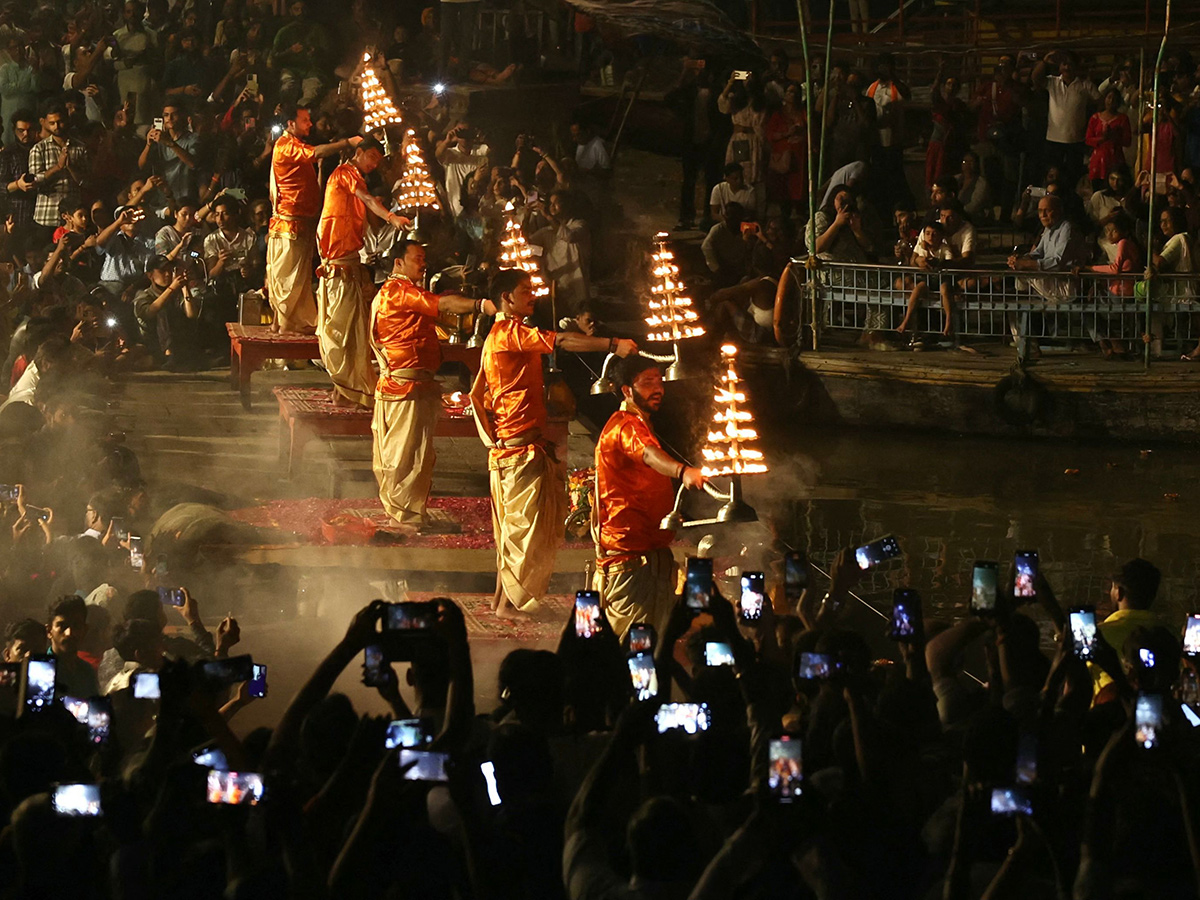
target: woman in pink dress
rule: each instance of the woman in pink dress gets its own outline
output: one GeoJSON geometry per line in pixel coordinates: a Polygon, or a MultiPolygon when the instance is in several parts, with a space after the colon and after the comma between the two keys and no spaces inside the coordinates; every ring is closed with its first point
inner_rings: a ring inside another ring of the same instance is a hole
{"type": "Polygon", "coordinates": [[[1132,143],[1131,125],[1127,116],[1123,113],[1118,112],[1121,102],[1120,92],[1115,88],[1111,88],[1103,95],[1103,108],[1090,117],[1084,141],[1093,149],[1089,164],[1089,174],[1094,190],[1105,188],[1109,172],[1125,163],[1124,149],[1132,143]]]}

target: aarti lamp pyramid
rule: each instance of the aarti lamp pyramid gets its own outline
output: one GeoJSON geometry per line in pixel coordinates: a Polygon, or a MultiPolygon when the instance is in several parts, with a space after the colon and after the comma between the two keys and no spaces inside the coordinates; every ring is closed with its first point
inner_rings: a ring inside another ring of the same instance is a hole
{"type": "Polygon", "coordinates": [[[399,125],[402,121],[401,115],[370,64],[370,53],[364,53],[364,67],[361,74],[361,98],[364,114],[364,131],[368,134],[373,134],[391,124],[399,125]]]}
{"type": "Polygon", "coordinates": [[[737,349],[732,343],[721,346],[723,369],[720,373],[714,399],[715,409],[712,420],[714,428],[708,432],[706,444],[702,450],[704,461],[701,472],[708,477],[730,475],[759,474],[767,471],[763,453],[755,446],[758,440],[757,431],[752,427],[753,415],[747,407],[747,398],[735,365],[737,349]]]}
{"type": "Polygon", "coordinates": [[[436,187],[431,177],[419,143],[413,130],[409,129],[406,133],[404,142],[405,168],[399,183],[397,203],[402,213],[412,215],[423,209],[436,210],[440,209],[436,187]]]}
{"type": "Polygon", "coordinates": [[[659,232],[656,236],[656,244],[652,259],[652,270],[653,280],[648,307],[651,314],[645,318],[651,330],[646,339],[653,342],[671,342],[704,335],[704,329],[699,325],[698,316],[693,308],[691,299],[683,294],[687,287],[680,278],[673,252],[668,249],[666,243],[666,233],[659,232]]]}
{"type": "Polygon", "coordinates": [[[532,248],[525,239],[523,232],[513,213],[514,205],[510,202],[506,207],[506,219],[504,236],[501,240],[499,267],[503,269],[520,269],[529,273],[535,300],[539,301],[549,294],[549,288],[541,276],[540,266],[532,248]]]}
{"type": "Polygon", "coordinates": [[[703,489],[713,498],[723,502],[714,518],[685,522],[680,511],[686,485],[681,484],[676,495],[674,508],[662,521],[660,527],[666,531],[699,525],[747,523],[757,521],[757,512],[743,500],[741,479],[745,475],[761,474],[769,471],[762,452],[756,445],[759,436],[752,426],[753,416],[748,407],[748,399],[735,365],[737,349],[732,343],[721,346],[722,365],[715,391],[712,426],[702,451],[703,460],[701,471],[707,477],[730,476],[730,485],[727,492],[722,492],[706,482],[703,489]]]}
{"type": "Polygon", "coordinates": [[[680,355],[680,342],[705,334],[691,300],[685,293],[686,286],[680,277],[673,253],[666,245],[667,233],[661,232],[656,235],[654,251],[652,255],[652,281],[646,321],[650,329],[646,340],[650,342],[669,342],[673,345],[671,357],[664,358],[647,353],[642,354],[663,362],[670,363],[664,374],[664,381],[674,381],[685,377],[680,355]]]}

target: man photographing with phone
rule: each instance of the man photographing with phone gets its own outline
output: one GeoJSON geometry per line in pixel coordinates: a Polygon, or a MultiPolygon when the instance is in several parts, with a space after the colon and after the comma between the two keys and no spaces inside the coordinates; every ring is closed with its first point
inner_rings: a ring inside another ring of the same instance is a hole
{"type": "Polygon", "coordinates": [[[688,489],[700,489],[707,480],[700,470],[677,461],[662,449],[649,418],[660,409],[664,396],[662,373],[656,364],[643,356],[630,356],[620,360],[615,377],[624,401],[602,430],[596,446],[596,493],[595,500],[597,556],[595,586],[601,595],[601,603],[618,638],[623,639],[631,624],[644,620],[663,632],[675,600],[675,564],[670,548],[675,533],[659,527],[674,505],[674,479],[680,479],[688,489]]]}

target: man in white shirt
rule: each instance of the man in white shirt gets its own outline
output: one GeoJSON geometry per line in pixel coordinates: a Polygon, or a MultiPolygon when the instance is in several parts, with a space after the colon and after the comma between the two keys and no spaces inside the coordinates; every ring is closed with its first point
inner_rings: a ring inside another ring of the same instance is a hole
{"type": "Polygon", "coordinates": [[[226,272],[235,272],[240,269],[254,245],[254,234],[241,226],[240,202],[231,197],[221,197],[214,203],[213,208],[217,229],[205,237],[203,244],[203,252],[209,280],[214,279],[226,272]]]}
{"type": "Polygon", "coordinates": [[[956,202],[948,202],[941,205],[938,210],[939,220],[943,227],[944,240],[951,254],[948,258],[955,261],[956,267],[969,268],[975,264],[975,252],[976,230],[973,224],[967,221],[963,215],[961,205],[956,202]]]}
{"type": "Polygon", "coordinates": [[[478,142],[479,136],[475,129],[463,122],[458,122],[435,148],[435,154],[445,171],[445,185],[448,207],[456,219],[463,211],[462,187],[480,165],[486,165],[488,161],[488,144],[478,142]]]}
{"type": "Polygon", "coordinates": [[[576,144],[576,162],[581,172],[596,175],[604,175],[611,171],[611,158],[603,139],[593,133],[589,125],[581,122],[571,123],[570,129],[572,138],[576,144]]]}
{"type": "Polygon", "coordinates": [[[555,284],[556,314],[572,316],[590,300],[591,236],[586,222],[575,214],[571,196],[564,192],[557,190],[550,194],[548,209],[551,224],[530,235],[529,242],[543,248],[541,263],[543,274],[555,284]]]}
{"type": "Polygon", "coordinates": [[[724,169],[724,180],[713,187],[709,202],[709,217],[713,219],[724,219],[727,204],[733,202],[737,203],[746,208],[752,208],[754,204],[754,190],[745,185],[743,169],[741,163],[733,162],[726,165],[724,169]]]}
{"type": "Polygon", "coordinates": [[[1049,99],[1046,139],[1046,165],[1059,167],[1063,182],[1069,191],[1074,191],[1083,172],[1084,142],[1089,114],[1089,104],[1099,100],[1100,95],[1091,81],[1078,75],[1076,58],[1070,51],[1051,51],[1034,69],[1031,78],[1035,86],[1047,90],[1049,99]],[[1058,75],[1047,75],[1047,68],[1057,64],[1058,75]]]}

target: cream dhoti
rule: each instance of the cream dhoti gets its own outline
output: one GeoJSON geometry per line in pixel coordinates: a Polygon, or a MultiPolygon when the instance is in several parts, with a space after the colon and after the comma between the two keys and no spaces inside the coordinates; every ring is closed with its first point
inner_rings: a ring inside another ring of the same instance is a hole
{"type": "Polygon", "coordinates": [[[602,606],[616,635],[623,640],[631,625],[637,622],[650,623],[660,635],[664,632],[676,601],[677,566],[670,548],[658,548],[645,554],[604,565],[604,559],[598,560],[592,587],[600,593],[602,606]]]}
{"type": "Polygon", "coordinates": [[[266,284],[269,300],[275,314],[275,320],[278,330],[311,334],[316,331],[317,307],[312,283],[316,225],[316,220],[276,215],[267,239],[266,284]]]}
{"type": "Polygon", "coordinates": [[[539,443],[520,446],[496,448],[489,451],[489,468],[494,536],[497,550],[497,569],[505,595],[518,609],[529,611],[545,596],[553,573],[557,550],[562,540],[567,506],[565,466],[554,458],[552,450],[539,443]]]}
{"type": "Polygon", "coordinates": [[[379,496],[385,510],[391,518],[403,524],[420,525],[424,523],[436,458],[434,436],[441,409],[440,391],[427,370],[413,369],[409,370],[391,370],[390,375],[396,379],[423,382],[403,399],[383,399],[376,397],[372,422],[373,444],[373,468],[379,487],[379,496]]]}
{"type": "Polygon", "coordinates": [[[335,393],[366,408],[372,407],[376,379],[371,364],[372,352],[369,339],[369,290],[373,288],[369,280],[367,271],[354,256],[326,261],[321,267],[317,298],[317,331],[321,359],[334,385],[335,393]]]}

